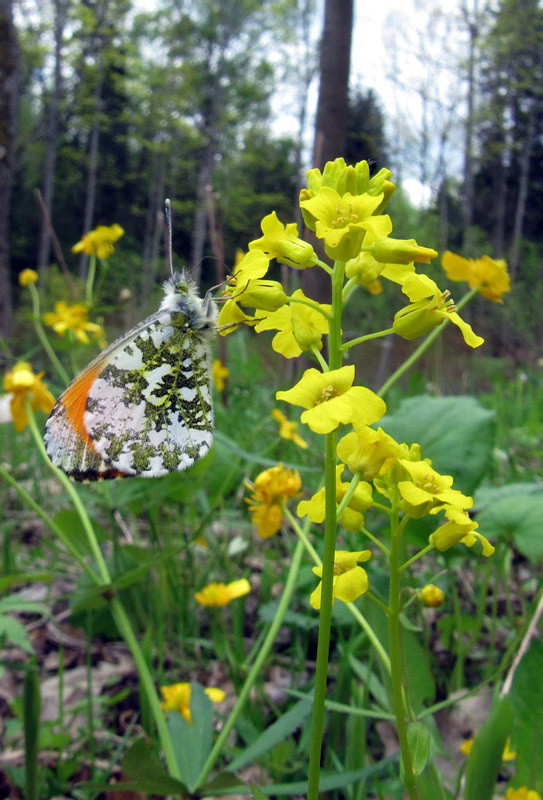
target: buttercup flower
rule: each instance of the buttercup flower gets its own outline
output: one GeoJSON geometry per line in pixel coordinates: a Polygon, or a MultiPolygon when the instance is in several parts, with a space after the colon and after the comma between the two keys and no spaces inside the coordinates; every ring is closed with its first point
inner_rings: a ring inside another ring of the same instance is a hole
{"type": "Polygon", "coordinates": [[[21,271],[18,278],[20,286],[28,286],[36,283],[39,277],[37,272],[34,270],[28,268],[21,271]]]}
{"type": "Polygon", "coordinates": [[[227,606],[232,600],[249,593],[251,589],[250,582],[246,579],[239,579],[228,584],[220,583],[211,583],[204,587],[194,595],[197,602],[203,606],[227,606]]]}
{"type": "Polygon", "coordinates": [[[114,224],[110,226],[101,225],[84,235],[79,242],[72,247],[72,253],[83,252],[88,255],[95,255],[102,259],[108,258],[114,251],[113,244],[124,234],[124,230],[119,224],[114,224]]]}
{"type": "Polygon", "coordinates": [[[507,270],[507,264],[505,260],[501,259],[494,260],[487,256],[474,260],[469,260],[446,250],[442,258],[442,265],[449,279],[455,281],[466,281],[471,288],[478,288],[481,295],[493,302],[503,302],[503,293],[510,291],[510,280],[507,270]]]}
{"type": "Polygon", "coordinates": [[[281,463],[260,473],[253,483],[245,483],[252,493],[252,497],[245,500],[249,505],[252,521],[257,527],[258,535],[262,538],[268,538],[280,530],[283,518],[283,505],[289,498],[299,496],[301,485],[301,478],[297,471],[284,468],[281,463]]]}
{"type": "MultiPolygon", "coordinates": [[[[171,685],[160,687],[161,694],[164,698],[160,705],[164,711],[175,711],[181,714],[189,724],[192,724],[192,718],[190,709],[191,691],[191,684],[182,682],[171,685]]],[[[213,703],[220,703],[225,699],[226,695],[224,691],[220,689],[211,687],[204,690],[213,703]]]]}
{"type": "Polygon", "coordinates": [[[228,368],[218,359],[214,359],[212,366],[212,376],[216,389],[220,392],[224,390],[226,384],[226,380],[229,376],[230,373],[228,368]]]}
{"type": "Polygon", "coordinates": [[[396,333],[408,340],[416,338],[439,326],[446,319],[459,327],[466,343],[473,348],[483,345],[484,339],[476,335],[469,324],[462,320],[458,314],[448,291],[442,292],[433,281],[425,275],[419,274],[413,274],[408,276],[402,286],[402,290],[413,302],[395,314],[393,328],[396,333]]]}
{"type": "Polygon", "coordinates": [[[493,554],[495,549],[491,543],[481,534],[476,531],[478,527],[478,523],[457,507],[451,506],[445,508],[445,515],[448,520],[429,536],[429,543],[433,545],[438,551],[445,551],[449,549],[457,543],[462,543],[471,548],[478,539],[482,543],[482,554],[487,557],[493,554]]]}
{"type": "Polygon", "coordinates": [[[53,328],[60,336],[69,331],[75,335],[77,339],[83,343],[89,343],[89,338],[87,332],[91,333],[97,337],[103,336],[104,331],[101,325],[94,323],[88,322],[88,310],[86,306],[80,303],[69,306],[65,301],[60,301],[55,303],[55,311],[44,314],[43,319],[46,325],[53,328]]]}
{"type": "Polygon", "coordinates": [[[274,409],[271,413],[272,418],[278,422],[279,426],[279,434],[281,438],[293,441],[295,444],[304,449],[308,448],[307,442],[297,433],[298,423],[288,420],[286,416],[278,409],[274,409]]]}
{"type": "Polygon", "coordinates": [[[445,599],[445,595],[442,589],[432,584],[428,584],[420,589],[418,595],[420,601],[423,606],[430,608],[436,608],[442,606],[445,599]]]}
{"type": "Polygon", "coordinates": [[[400,445],[380,428],[375,430],[367,426],[355,424],[355,431],[347,434],[338,443],[337,452],[338,456],[347,466],[352,473],[360,472],[362,478],[369,481],[373,480],[378,475],[386,474],[399,457],[403,455],[400,445]]]}
{"type": "MultiPolygon", "coordinates": [[[[341,516],[341,522],[347,531],[353,532],[360,530],[364,521],[363,513],[373,505],[372,488],[368,482],[360,481],[347,506],[341,516]]],[[[308,500],[301,501],[297,508],[297,514],[302,517],[307,515],[310,520],[315,523],[322,523],[325,518],[325,487],[323,487],[308,500]]],[[[343,499],[349,487],[349,482],[342,482],[341,477],[344,470],[343,465],[337,465],[336,470],[336,499],[338,506],[343,499]]]]}
{"type": "MultiPolygon", "coordinates": [[[[366,571],[357,564],[361,561],[365,562],[371,557],[371,553],[368,549],[360,552],[335,551],[334,561],[333,598],[348,603],[353,602],[368,590],[369,583],[366,571]]],[[[319,584],[310,597],[310,605],[316,609],[320,609],[322,584],[319,584]]],[[[314,567],[312,571],[322,579],[322,566],[314,567]]]]}
{"type": "Polygon", "coordinates": [[[47,413],[51,412],[56,400],[41,379],[45,372],[35,375],[29,363],[19,361],[4,377],[3,386],[10,395],[10,411],[14,426],[17,431],[21,431],[29,422],[25,406],[26,398],[29,397],[33,410],[41,410],[47,413]]]}
{"type": "Polygon", "coordinates": [[[273,258],[296,269],[302,269],[313,266],[317,263],[318,258],[311,244],[298,237],[298,229],[295,223],[284,225],[278,220],[276,212],[272,212],[261,220],[261,228],[264,236],[249,243],[249,250],[257,249],[266,253],[269,258],[273,258]]]}
{"type": "MultiPolygon", "coordinates": [[[[310,350],[312,346],[322,349],[322,335],[328,333],[329,326],[327,318],[317,310],[299,302],[295,302],[285,305],[276,311],[267,314],[255,324],[255,330],[259,332],[270,330],[278,330],[272,341],[272,348],[287,358],[298,357],[302,352],[310,350]]],[[[293,292],[292,299],[307,301],[308,299],[300,288],[293,292]]],[[[319,304],[323,310],[330,313],[332,307],[328,304],[319,304]]]]}
{"type": "Polygon", "coordinates": [[[311,214],[315,219],[315,230],[317,237],[324,240],[326,253],[329,257],[346,261],[359,253],[365,233],[363,222],[377,210],[383,199],[383,195],[373,196],[366,193],[358,195],[354,195],[349,192],[340,196],[336,190],[325,186],[312,198],[300,201],[300,206],[311,214]]]}
{"type": "Polygon", "coordinates": [[[402,497],[402,509],[413,518],[421,518],[433,510],[436,512],[447,505],[460,509],[471,508],[473,504],[473,499],[452,488],[453,480],[452,476],[442,475],[432,468],[431,460],[412,461],[405,459],[398,459],[398,463],[408,474],[408,479],[398,481],[398,489],[402,497]]]}
{"type": "Polygon", "coordinates": [[[316,433],[329,433],[340,425],[355,422],[362,424],[371,424],[384,415],[386,408],[384,401],[373,392],[365,387],[352,386],[355,374],[355,366],[350,365],[323,373],[313,368],[306,370],[301,380],[290,390],[276,392],[276,398],[306,409],[301,416],[301,421],[309,426],[316,433]]]}

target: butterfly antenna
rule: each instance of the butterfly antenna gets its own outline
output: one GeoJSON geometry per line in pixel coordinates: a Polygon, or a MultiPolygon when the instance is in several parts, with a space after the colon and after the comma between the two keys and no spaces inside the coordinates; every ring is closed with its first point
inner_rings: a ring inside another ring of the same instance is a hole
{"type": "Polygon", "coordinates": [[[169,199],[165,199],[165,218],[167,229],[168,254],[168,258],[171,276],[173,277],[174,273],[173,268],[172,236],[172,226],[171,203],[169,199]]]}

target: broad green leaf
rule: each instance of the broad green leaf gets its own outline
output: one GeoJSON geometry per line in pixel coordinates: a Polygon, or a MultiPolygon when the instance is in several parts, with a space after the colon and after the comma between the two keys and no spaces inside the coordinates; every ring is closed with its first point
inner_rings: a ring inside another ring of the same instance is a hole
{"type": "Polygon", "coordinates": [[[514,713],[512,733],[512,747],[517,751],[516,768],[516,784],[529,786],[543,793],[543,717],[541,711],[543,707],[543,644],[538,639],[533,639],[529,649],[522,659],[515,673],[510,695],[514,713]]]}
{"type": "Polygon", "coordinates": [[[464,800],[493,800],[496,782],[502,761],[502,753],[511,729],[513,718],[513,708],[509,697],[504,697],[497,701],[491,711],[489,716],[475,737],[472,749],[468,757],[466,767],[466,779],[464,800]]]}
{"type": "Polygon", "coordinates": [[[413,764],[414,771],[417,776],[421,775],[424,770],[432,758],[437,752],[437,748],[433,738],[430,732],[424,724],[420,722],[413,722],[408,727],[407,733],[413,764]]]}
{"type": "Polygon", "coordinates": [[[150,744],[145,739],[139,739],[128,749],[122,760],[122,770],[131,779],[130,788],[139,791],[157,794],[174,795],[188,794],[186,787],[179,781],[169,775],[159,760],[150,744]]]}
{"type": "Polygon", "coordinates": [[[29,653],[34,653],[34,650],[24,626],[15,618],[7,615],[0,615],[0,644],[5,644],[6,640],[11,645],[17,646],[29,653]]]}
{"type": "Polygon", "coordinates": [[[455,488],[471,495],[484,476],[489,465],[495,438],[495,426],[494,413],[482,407],[477,400],[469,396],[447,397],[436,397],[423,395],[404,400],[393,414],[387,415],[378,424],[398,441],[410,444],[417,442],[421,445],[423,458],[431,458],[435,469],[443,474],[451,474],[455,480],[455,488]]]}
{"type": "Polygon", "coordinates": [[[529,559],[537,559],[543,556],[543,537],[541,533],[541,521],[543,517],[543,491],[532,492],[528,493],[522,488],[519,494],[515,494],[513,486],[501,487],[493,496],[485,495],[486,503],[477,517],[479,524],[479,530],[493,541],[499,538],[504,538],[509,541],[513,541],[518,550],[529,559]]]}
{"type": "MultiPolygon", "coordinates": [[[[89,544],[87,535],[82,524],[80,516],[76,511],[68,510],[64,510],[57,513],[54,518],[54,521],[63,532],[66,537],[79,552],[83,555],[92,555],[92,551],[89,544]]],[[[96,537],[99,542],[108,541],[109,536],[106,530],[94,520],[91,520],[96,537]]]]}
{"type": "Polygon", "coordinates": [[[213,703],[206,694],[202,686],[196,683],[191,683],[191,700],[190,705],[192,724],[188,723],[180,713],[171,711],[167,713],[167,723],[182,779],[192,793],[197,787],[199,776],[211,749],[212,741],[213,703]]]}
{"type": "Polygon", "coordinates": [[[266,797],[260,789],[254,785],[255,784],[249,783],[250,786],[254,800],[265,800],[266,797]]]}
{"type": "Polygon", "coordinates": [[[254,761],[292,733],[299,727],[312,710],[312,701],[304,699],[295,704],[289,711],[284,714],[269,727],[239,756],[228,766],[231,771],[236,771],[254,761]]]}

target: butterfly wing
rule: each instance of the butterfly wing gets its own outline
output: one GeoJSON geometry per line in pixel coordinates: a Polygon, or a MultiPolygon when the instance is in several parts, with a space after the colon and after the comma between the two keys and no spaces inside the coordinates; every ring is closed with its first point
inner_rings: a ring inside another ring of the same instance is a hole
{"type": "Polygon", "coordinates": [[[152,477],[187,468],[208,451],[212,440],[213,415],[209,382],[209,354],[206,335],[190,326],[185,313],[161,309],[111,345],[78,376],[59,399],[47,423],[45,438],[47,451],[53,463],[76,479],[87,480],[134,475],[152,477]]]}

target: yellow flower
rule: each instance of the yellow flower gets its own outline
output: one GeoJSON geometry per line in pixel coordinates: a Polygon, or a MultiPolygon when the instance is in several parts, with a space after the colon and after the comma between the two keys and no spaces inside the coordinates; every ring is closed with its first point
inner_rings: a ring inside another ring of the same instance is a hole
{"type": "Polygon", "coordinates": [[[279,434],[281,438],[293,441],[295,444],[304,449],[308,448],[308,444],[297,432],[298,423],[290,421],[287,418],[279,409],[274,409],[271,413],[272,418],[278,422],[279,426],[279,434]]]}
{"type": "MultiPolygon", "coordinates": [[[[373,505],[372,488],[368,482],[360,481],[347,506],[342,513],[340,521],[346,530],[352,532],[360,530],[364,522],[363,513],[373,505]]],[[[308,500],[301,501],[296,509],[299,517],[307,516],[313,523],[322,523],[325,518],[325,487],[323,487],[308,500]]],[[[349,487],[349,483],[340,481],[344,469],[344,465],[336,465],[336,501],[339,506],[349,487]]]]}
{"type": "Polygon", "coordinates": [[[513,788],[508,788],[504,797],[504,800],[543,800],[541,794],[537,791],[524,786],[525,787],[513,788]]]}
{"type": "Polygon", "coordinates": [[[402,285],[402,290],[413,302],[395,314],[393,328],[396,333],[408,340],[416,338],[439,326],[446,319],[459,327],[466,343],[473,348],[480,346],[485,340],[481,337],[477,336],[473,331],[470,325],[461,319],[457,312],[448,290],[442,292],[437,286],[434,281],[425,275],[417,274],[411,274],[402,285]]]}
{"type": "Polygon", "coordinates": [[[219,314],[218,322],[219,326],[230,326],[220,332],[226,334],[241,324],[255,324],[255,318],[247,316],[238,304],[267,311],[274,311],[281,307],[286,301],[286,295],[281,284],[276,281],[261,280],[268,270],[270,258],[261,251],[254,249],[242,257],[235,265],[233,273],[228,282],[228,288],[223,292],[223,296],[226,300],[219,314]]]}
{"type": "Polygon", "coordinates": [[[340,196],[336,190],[324,185],[316,195],[309,199],[300,201],[300,206],[311,214],[316,219],[315,230],[317,237],[324,240],[326,253],[329,257],[346,261],[358,255],[365,235],[364,221],[377,210],[383,199],[383,195],[373,196],[367,193],[354,195],[349,192],[340,196]]]}
{"type": "Polygon", "coordinates": [[[239,579],[228,584],[220,583],[211,583],[207,585],[194,595],[197,602],[203,606],[227,606],[232,600],[249,593],[251,589],[250,582],[246,579],[239,579]]]}
{"type": "Polygon", "coordinates": [[[21,271],[18,278],[20,286],[28,286],[36,283],[39,277],[37,272],[34,270],[28,268],[21,271]]]}
{"type": "Polygon", "coordinates": [[[466,281],[471,288],[478,288],[480,293],[487,299],[493,302],[503,302],[503,293],[510,291],[510,280],[507,270],[507,264],[505,260],[501,259],[494,260],[487,256],[474,260],[469,260],[446,250],[442,258],[442,265],[449,279],[455,281],[466,281]]]}
{"type": "Polygon", "coordinates": [[[81,251],[88,255],[96,255],[101,259],[107,259],[114,251],[113,245],[124,233],[123,229],[119,224],[114,224],[110,226],[101,225],[84,235],[79,242],[72,247],[72,252],[76,253],[81,251]]]}
{"type": "Polygon", "coordinates": [[[277,259],[280,263],[284,263],[296,269],[303,269],[316,265],[318,257],[311,245],[298,237],[297,225],[293,223],[284,226],[277,217],[276,212],[272,212],[261,220],[261,228],[264,236],[249,243],[249,250],[259,249],[267,254],[271,258],[277,259]]]}
{"type": "MultiPolygon", "coordinates": [[[[295,302],[284,306],[276,311],[267,314],[255,324],[255,330],[259,332],[270,330],[279,330],[272,340],[272,348],[287,358],[298,357],[302,352],[310,350],[314,346],[322,350],[322,335],[328,333],[329,326],[327,318],[317,310],[299,302],[295,302]]],[[[296,300],[309,300],[300,288],[293,293],[292,298],[296,300]]],[[[318,304],[325,312],[330,313],[332,307],[328,304],[318,304]]]]}
{"type": "MultiPolygon", "coordinates": [[[[348,192],[352,194],[360,194],[367,193],[373,196],[382,196],[381,206],[377,210],[384,208],[395,189],[395,185],[389,180],[392,175],[390,170],[383,168],[370,177],[369,163],[365,160],[359,162],[353,166],[347,165],[342,157],[326,163],[322,172],[317,168],[307,170],[307,188],[302,189],[300,193],[300,200],[307,200],[313,197],[325,186],[335,189],[340,196],[348,192]]],[[[316,219],[310,212],[302,207],[302,213],[304,221],[308,228],[315,230],[316,219]]]]}
{"type": "MultiPolygon", "coordinates": [[[[181,714],[190,725],[192,721],[190,706],[191,694],[191,684],[182,682],[171,685],[159,687],[164,699],[161,703],[161,708],[165,711],[175,711],[181,714]]],[[[211,687],[204,690],[207,695],[214,703],[220,703],[225,699],[226,695],[223,690],[211,687]]]]}
{"type": "Polygon", "coordinates": [[[268,538],[280,530],[283,518],[283,505],[289,498],[299,496],[301,485],[301,479],[299,473],[295,470],[287,469],[280,464],[260,473],[253,483],[247,482],[246,485],[252,493],[252,497],[245,500],[249,505],[252,521],[257,527],[257,532],[261,538],[268,538]]]}
{"type": "Polygon", "coordinates": [[[445,599],[445,595],[442,589],[432,584],[428,584],[420,589],[418,595],[420,601],[423,606],[431,608],[436,608],[442,606],[445,599]]]}
{"type": "Polygon", "coordinates": [[[212,376],[216,389],[221,392],[223,391],[226,385],[226,380],[229,376],[229,369],[222,363],[220,359],[214,359],[212,366],[212,376]]]}
{"type": "Polygon", "coordinates": [[[40,410],[49,413],[55,404],[55,399],[41,379],[45,372],[35,375],[29,363],[19,361],[4,377],[4,387],[11,397],[10,404],[10,410],[15,429],[20,432],[29,422],[25,407],[27,395],[30,399],[33,410],[40,410]]]}
{"type": "MultiPolygon", "coordinates": [[[[369,583],[366,571],[357,565],[359,561],[365,562],[371,557],[371,553],[368,549],[360,552],[335,551],[334,560],[333,598],[348,603],[353,602],[368,590],[369,583]]],[[[319,584],[310,597],[310,605],[316,609],[320,609],[322,584],[319,584]]],[[[313,572],[322,579],[322,567],[313,567],[313,572]]]]}
{"type": "Polygon", "coordinates": [[[338,443],[337,452],[338,456],[347,466],[352,473],[360,472],[362,478],[369,481],[373,480],[378,475],[385,474],[390,469],[402,452],[400,445],[380,428],[375,430],[367,426],[355,424],[355,431],[347,434],[338,443]]]}
{"type": "Polygon", "coordinates": [[[482,554],[487,557],[493,554],[495,549],[491,543],[481,534],[476,531],[478,527],[478,523],[457,507],[449,506],[445,510],[445,515],[448,520],[429,536],[429,543],[435,547],[438,551],[446,551],[456,544],[462,543],[470,548],[478,539],[481,543],[482,547],[482,554]]]}
{"type": "Polygon", "coordinates": [[[427,264],[438,255],[437,251],[430,248],[419,246],[414,239],[406,240],[399,240],[386,237],[376,241],[371,251],[377,261],[384,263],[393,263],[406,265],[414,261],[427,264]]]}
{"type": "Polygon", "coordinates": [[[301,380],[290,390],[276,392],[276,399],[307,409],[301,414],[301,421],[307,424],[313,432],[325,434],[333,431],[341,424],[356,422],[360,424],[371,424],[384,415],[386,408],[384,401],[373,392],[365,387],[352,386],[355,374],[355,365],[350,365],[323,373],[313,368],[306,370],[301,380]]]}
{"type": "Polygon", "coordinates": [[[398,480],[398,489],[402,497],[402,509],[410,516],[418,519],[431,512],[435,513],[446,505],[455,507],[459,509],[471,508],[473,504],[473,499],[452,488],[453,480],[452,476],[442,475],[433,469],[429,459],[414,461],[406,459],[398,459],[398,463],[408,474],[408,480],[398,480]]]}
{"type": "MultiPolygon", "coordinates": [[[[511,741],[509,736],[506,741],[504,749],[502,755],[502,760],[507,761],[513,760],[517,758],[517,753],[511,749],[511,741]]],[[[474,740],[472,737],[463,741],[459,748],[461,752],[465,755],[469,755],[472,751],[474,740]]]]}
{"type": "Polygon", "coordinates": [[[43,319],[46,325],[53,328],[58,335],[62,335],[68,331],[72,331],[78,340],[84,343],[89,343],[88,331],[97,337],[103,336],[104,332],[102,326],[88,321],[88,310],[86,306],[82,304],[75,304],[70,306],[64,301],[55,302],[55,311],[44,314],[43,319]]]}

